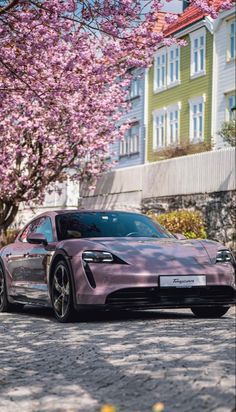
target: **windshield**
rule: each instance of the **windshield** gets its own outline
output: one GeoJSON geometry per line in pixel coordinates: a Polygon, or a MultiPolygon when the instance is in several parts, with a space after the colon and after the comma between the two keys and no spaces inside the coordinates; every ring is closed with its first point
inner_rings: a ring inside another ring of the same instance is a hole
{"type": "Polygon", "coordinates": [[[160,238],[173,237],[167,230],[146,216],[134,213],[120,212],[74,212],[72,213],[67,213],[56,216],[56,223],[58,240],[62,240],[76,238],[113,237],[153,237],[160,238]]]}

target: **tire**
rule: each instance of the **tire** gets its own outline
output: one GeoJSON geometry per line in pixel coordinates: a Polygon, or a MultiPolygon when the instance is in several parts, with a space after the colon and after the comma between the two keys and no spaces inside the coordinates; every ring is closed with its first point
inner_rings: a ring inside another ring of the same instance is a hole
{"type": "Polygon", "coordinates": [[[51,289],[51,300],[54,313],[55,316],[58,321],[64,323],[72,321],[75,315],[75,311],[73,305],[73,298],[72,283],[69,269],[65,261],[62,260],[57,263],[55,268],[52,274],[51,289]]]}
{"type": "Polygon", "coordinates": [[[6,283],[4,274],[2,266],[0,264],[0,313],[3,312],[18,312],[22,310],[24,306],[25,305],[18,303],[9,303],[8,300],[7,296],[6,283]]]}
{"type": "Polygon", "coordinates": [[[7,298],[6,287],[5,278],[2,267],[0,265],[0,313],[3,312],[8,312],[9,310],[9,304],[7,298]]]}
{"type": "Polygon", "coordinates": [[[191,308],[192,313],[196,316],[198,317],[205,318],[219,318],[226,314],[230,307],[218,306],[214,306],[216,307],[195,307],[191,308]]]}

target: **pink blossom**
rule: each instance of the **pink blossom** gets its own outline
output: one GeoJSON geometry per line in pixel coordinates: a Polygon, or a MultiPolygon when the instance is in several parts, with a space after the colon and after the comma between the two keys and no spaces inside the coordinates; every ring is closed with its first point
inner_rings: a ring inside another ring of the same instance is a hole
{"type": "MultiPolygon", "coordinates": [[[[176,43],[176,39],[164,39],[163,32],[156,32],[156,16],[161,7],[159,0],[154,0],[148,12],[143,12],[144,1],[138,0],[96,0],[91,7],[89,2],[83,2],[76,0],[45,0],[41,2],[44,7],[39,7],[25,0],[16,4],[14,10],[5,11],[0,7],[0,44],[1,48],[0,69],[0,229],[10,224],[14,217],[20,202],[42,201],[50,184],[67,179],[68,167],[72,170],[71,179],[92,179],[109,168],[106,158],[110,146],[115,140],[123,138],[129,124],[119,125],[124,110],[128,111],[130,106],[127,100],[127,89],[131,80],[129,73],[130,69],[150,66],[155,52],[160,42],[169,45],[176,43]]],[[[206,0],[191,0],[194,5],[214,17],[219,10],[206,0]]],[[[229,8],[232,2],[224,0],[221,8],[229,8]]],[[[170,15],[166,18],[168,23],[173,23],[177,17],[170,15]]]]}
{"type": "Polygon", "coordinates": [[[167,24],[171,24],[175,23],[178,19],[178,15],[176,14],[167,14],[165,17],[165,21],[167,24]]]}

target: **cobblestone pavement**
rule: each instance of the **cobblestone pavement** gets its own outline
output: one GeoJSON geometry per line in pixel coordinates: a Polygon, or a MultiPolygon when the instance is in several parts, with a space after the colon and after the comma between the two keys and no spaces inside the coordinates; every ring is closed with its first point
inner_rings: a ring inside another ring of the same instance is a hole
{"type": "Polygon", "coordinates": [[[97,412],[104,403],[116,404],[119,412],[151,412],[152,406],[155,402],[164,402],[166,412],[228,412],[234,410],[235,380],[235,310],[231,309],[229,313],[220,319],[197,319],[187,310],[157,311],[110,314],[106,313],[88,314],[74,323],[68,324],[57,324],[49,310],[27,308],[20,314],[0,314],[0,412],[54,411],[61,412],[97,412]]]}

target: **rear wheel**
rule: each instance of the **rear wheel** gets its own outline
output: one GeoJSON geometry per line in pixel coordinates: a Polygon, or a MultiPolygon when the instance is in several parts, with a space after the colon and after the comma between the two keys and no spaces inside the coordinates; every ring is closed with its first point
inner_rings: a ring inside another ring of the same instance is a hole
{"type": "Polygon", "coordinates": [[[75,312],[74,310],[73,303],[72,284],[69,270],[67,264],[63,260],[58,262],[55,268],[52,276],[51,291],[51,297],[52,305],[54,312],[55,316],[57,320],[64,323],[73,320],[75,312]]]}
{"type": "Polygon", "coordinates": [[[23,307],[25,305],[21,304],[13,304],[8,302],[6,287],[6,283],[4,274],[1,264],[0,266],[0,313],[3,312],[14,312],[20,311],[23,307]]]}
{"type": "Polygon", "coordinates": [[[225,314],[226,314],[229,309],[229,307],[219,306],[215,306],[217,307],[195,307],[191,308],[191,310],[195,316],[205,318],[217,318],[221,317],[225,314]]]}
{"type": "Polygon", "coordinates": [[[0,265],[0,312],[7,312],[9,308],[9,306],[7,298],[6,290],[5,279],[2,267],[0,265]]]}

